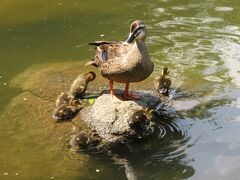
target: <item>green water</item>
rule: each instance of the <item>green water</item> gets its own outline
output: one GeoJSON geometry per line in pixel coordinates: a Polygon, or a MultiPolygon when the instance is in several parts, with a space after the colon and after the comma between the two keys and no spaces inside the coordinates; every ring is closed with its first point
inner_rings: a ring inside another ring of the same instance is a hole
{"type": "Polygon", "coordinates": [[[0,107],[1,112],[0,123],[0,179],[128,179],[125,171],[130,169],[130,176],[134,174],[140,179],[239,179],[240,161],[240,88],[240,23],[239,19],[240,11],[240,2],[233,0],[224,1],[216,0],[209,0],[195,1],[191,0],[119,1],[109,0],[101,1],[93,0],[88,2],[81,0],[54,0],[50,2],[45,0],[1,0],[0,5],[0,107]],[[35,64],[43,64],[53,62],[68,62],[85,60],[92,58],[92,52],[86,44],[95,40],[125,40],[128,32],[130,23],[136,19],[142,19],[146,25],[148,32],[147,44],[151,58],[155,64],[155,70],[153,76],[158,74],[163,66],[169,66],[173,80],[173,88],[182,90],[182,99],[198,100],[201,104],[194,109],[178,112],[171,112],[159,122],[160,129],[159,136],[132,144],[130,149],[122,147],[117,150],[121,160],[128,163],[121,163],[102,153],[82,153],[71,156],[67,155],[61,148],[61,143],[52,137],[53,133],[41,127],[41,123],[37,125],[29,118],[27,123],[18,109],[12,113],[11,119],[4,115],[6,106],[20,93],[20,89],[8,87],[9,82],[18,74],[35,64]]]}

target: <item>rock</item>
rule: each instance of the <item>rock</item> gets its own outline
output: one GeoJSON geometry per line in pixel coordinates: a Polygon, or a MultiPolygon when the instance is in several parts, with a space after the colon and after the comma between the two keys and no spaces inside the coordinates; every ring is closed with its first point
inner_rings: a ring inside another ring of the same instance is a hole
{"type": "Polygon", "coordinates": [[[154,108],[159,104],[159,99],[151,93],[141,91],[143,92],[133,92],[143,98],[137,101],[130,101],[114,102],[111,98],[110,94],[104,94],[97,98],[92,106],[86,108],[81,111],[80,114],[81,119],[86,122],[86,123],[90,128],[98,133],[100,137],[109,142],[118,142],[130,137],[135,137],[139,134],[129,125],[133,118],[133,114],[138,111],[142,110],[148,107],[154,108]]]}
{"type": "MultiPolygon", "coordinates": [[[[138,90],[137,94],[143,97],[138,101],[124,101],[120,103],[114,103],[111,99],[109,94],[104,94],[95,99],[95,103],[91,106],[86,107],[80,111],[80,116],[74,117],[73,122],[55,123],[51,118],[55,105],[55,100],[60,93],[69,91],[72,82],[79,74],[93,70],[93,68],[84,66],[85,61],[79,62],[57,63],[52,63],[40,65],[34,65],[29,68],[12,79],[9,84],[10,87],[21,91],[17,96],[10,101],[3,113],[7,119],[11,119],[14,125],[12,126],[13,130],[8,131],[14,133],[14,127],[21,128],[24,135],[26,128],[35,127],[34,130],[31,129],[40,142],[45,140],[43,139],[48,139],[49,143],[54,142],[61,137],[71,133],[74,127],[77,130],[94,130],[98,133],[100,137],[109,142],[114,142],[121,141],[127,138],[139,136],[139,132],[133,129],[134,126],[130,127],[134,115],[139,114],[135,112],[143,110],[148,107],[155,108],[159,103],[159,99],[152,91],[140,91],[139,89],[152,89],[152,76],[145,81],[135,84],[130,90],[138,90]]],[[[102,78],[102,77],[96,69],[97,78],[89,84],[87,92],[100,92],[103,90],[107,89],[108,81],[102,78]]],[[[151,128],[152,124],[150,123],[150,129],[143,127],[141,123],[140,126],[145,132],[147,131],[151,132],[151,128]]],[[[116,83],[115,89],[120,87],[123,89],[123,84],[116,83]]],[[[115,92],[123,94],[120,90],[115,92]]],[[[179,102],[179,106],[181,106],[181,102],[179,102]]]]}

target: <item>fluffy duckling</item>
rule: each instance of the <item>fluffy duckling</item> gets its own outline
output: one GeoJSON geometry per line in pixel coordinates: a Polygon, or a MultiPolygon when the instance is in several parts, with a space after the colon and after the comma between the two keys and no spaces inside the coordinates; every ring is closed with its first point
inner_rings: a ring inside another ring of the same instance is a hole
{"type": "Polygon", "coordinates": [[[93,131],[94,132],[81,131],[80,132],[73,136],[70,141],[69,143],[71,147],[85,148],[91,145],[93,145],[93,146],[98,144],[101,140],[101,139],[97,133],[93,131]]]}
{"type": "Polygon", "coordinates": [[[152,121],[153,118],[153,114],[154,110],[148,107],[148,108],[140,110],[137,111],[133,113],[131,121],[129,124],[132,129],[133,127],[133,129],[141,131],[145,129],[145,126],[149,126],[151,121],[152,121]]]}
{"type": "Polygon", "coordinates": [[[57,97],[56,102],[56,107],[57,107],[64,104],[69,104],[70,102],[70,97],[68,93],[63,92],[57,97]]]}
{"type": "Polygon", "coordinates": [[[80,108],[78,107],[66,104],[63,104],[61,105],[56,108],[55,109],[53,113],[52,118],[56,121],[64,120],[68,120],[74,118],[77,113],[79,112],[80,108]]]}
{"type": "Polygon", "coordinates": [[[56,121],[65,120],[69,120],[74,118],[79,111],[87,105],[87,102],[83,100],[77,99],[67,99],[70,100],[66,103],[64,102],[55,108],[53,113],[52,118],[56,120],[56,121]]]}
{"type": "Polygon", "coordinates": [[[76,78],[71,86],[69,93],[69,94],[72,99],[77,98],[82,98],[82,96],[85,92],[87,88],[89,82],[94,80],[96,78],[96,74],[93,72],[87,72],[89,73],[85,73],[80,75],[76,78]]]}
{"type": "Polygon", "coordinates": [[[155,82],[155,87],[157,91],[164,95],[168,96],[169,92],[169,88],[171,84],[171,77],[169,75],[169,71],[167,67],[164,67],[162,71],[162,73],[160,77],[156,77],[155,82]]]}

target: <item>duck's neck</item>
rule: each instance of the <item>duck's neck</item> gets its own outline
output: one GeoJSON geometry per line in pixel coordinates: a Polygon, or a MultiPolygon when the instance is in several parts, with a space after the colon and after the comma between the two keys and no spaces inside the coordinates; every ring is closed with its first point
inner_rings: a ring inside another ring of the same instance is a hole
{"type": "Polygon", "coordinates": [[[148,51],[144,40],[136,40],[135,42],[138,49],[143,58],[148,59],[149,59],[148,51]]]}

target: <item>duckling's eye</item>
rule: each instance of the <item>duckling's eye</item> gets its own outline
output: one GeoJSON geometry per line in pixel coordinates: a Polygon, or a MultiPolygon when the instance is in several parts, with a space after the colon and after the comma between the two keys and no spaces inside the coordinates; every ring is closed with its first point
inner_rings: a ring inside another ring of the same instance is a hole
{"type": "Polygon", "coordinates": [[[135,118],[138,119],[141,117],[137,115],[136,114],[135,118]]]}

